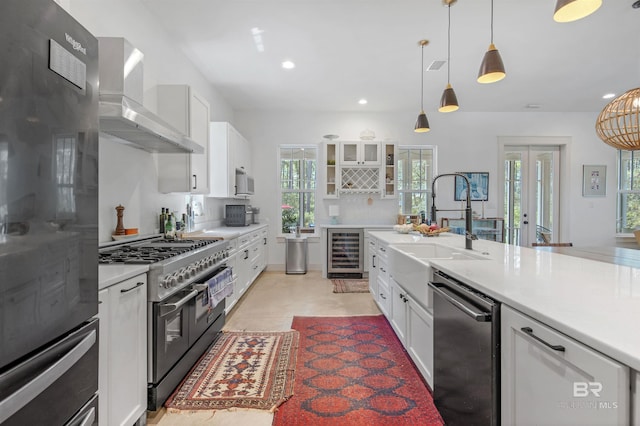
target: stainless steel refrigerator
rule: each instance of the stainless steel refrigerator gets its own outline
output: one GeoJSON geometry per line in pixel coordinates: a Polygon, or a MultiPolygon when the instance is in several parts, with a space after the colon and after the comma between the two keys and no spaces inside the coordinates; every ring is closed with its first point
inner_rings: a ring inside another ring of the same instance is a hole
{"type": "Polygon", "coordinates": [[[97,314],[98,260],[98,42],[92,35],[52,0],[2,0],[0,7],[0,176],[0,425],[97,425],[98,320],[91,320],[97,314]]]}

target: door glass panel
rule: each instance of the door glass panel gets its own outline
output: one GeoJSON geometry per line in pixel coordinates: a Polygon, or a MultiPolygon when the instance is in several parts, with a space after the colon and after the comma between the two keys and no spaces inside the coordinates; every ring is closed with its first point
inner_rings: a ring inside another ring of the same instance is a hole
{"type": "Polygon", "coordinates": [[[522,205],[522,183],[521,179],[522,163],[522,153],[518,152],[509,152],[505,154],[505,191],[504,208],[505,228],[506,236],[505,241],[509,244],[520,245],[520,229],[522,205]]]}
{"type": "Polygon", "coordinates": [[[364,144],[364,161],[370,162],[374,162],[378,161],[378,145],[376,144],[364,144]]]}
{"type": "Polygon", "coordinates": [[[348,143],[342,145],[343,155],[343,161],[356,162],[357,160],[357,144],[348,144],[348,143]]]}
{"type": "Polygon", "coordinates": [[[528,246],[535,242],[557,242],[558,238],[557,222],[559,215],[559,200],[558,196],[559,178],[559,148],[555,146],[506,146],[505,152],[504,177],[505,175],[504,210],[506,240],[509,244],[528,246]]]}

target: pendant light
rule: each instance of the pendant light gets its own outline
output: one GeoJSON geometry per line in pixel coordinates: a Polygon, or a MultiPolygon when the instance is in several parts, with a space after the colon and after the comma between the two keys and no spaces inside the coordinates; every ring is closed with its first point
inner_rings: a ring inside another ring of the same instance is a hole
{"type": "Polygon", "coordinates": [[[423,103],[423,99],[424,89],[423,90],[424,82],[424,47],[430,42],[427,40],[421,40],[417,43],[421,46],[421,66],[420,70],[421,74],[421,110],[416,122],[415,126],[414,131],[419,133],[428,132],[430,129],[428,120],[424,111],[423,103]]]}
{"type": "Polygon", "coordinates": [[[450,66],[451,24],[451,13],[450,15],[451,5],[455,4],[457,0],[443,0],[443,4],[448,5],[448,40],[447,63],[447,85],[443,93],[441,98],[439,112],[447,113],[455,111],[459,109],[458,101],[455,92],[450,83],[450,66]]]}
{"type": "Polygon", "coordinates": [[[487,51],[485,54],[479,70],[477,81],[484,84],[496,82],[502,80],[506,75],[503,63],[500,55],[493,42],[493,21],[494,17],[493,6],[493,0],[491,0],[491,42],[487,51]]]}
{"type": "Polygon", "coordinates": [[[553,19],[557,22],[563,23],[570,22],[581,19],[595,12],[602,4],[602,0],[557,0],[553,19]]]}
{"type": "Polygon", "coordinates": [[[607,144],[617,149],[624,150],[640,150],[640,88],[636,88],[628,91],[616,98],[606,105],[599,115],[596,122],[596,131],[599,137],[607,144]]]}

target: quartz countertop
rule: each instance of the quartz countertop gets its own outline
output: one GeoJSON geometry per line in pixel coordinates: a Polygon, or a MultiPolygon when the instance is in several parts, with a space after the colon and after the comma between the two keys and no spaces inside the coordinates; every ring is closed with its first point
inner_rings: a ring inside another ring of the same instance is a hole
{"type": "MultiPolygon", "coordinates": [[[[504,244],[485,240],[475,240],[471,251],[484,259],[452,260],[430,260],[431,266],[473,287],[479,291],[532,317],[640,372],[640,333],[634,331],[636,325],[640,324],[640,269],[618,265],[541,250],[504,244]]],[[[464,237],[448,233],[435,237],[427,238],[412,234],[399,234],[391,231],[374,231],[370,235],[392,245],[399,243],[431,243],[464,249],[464,237]]]]}
{"type": "Polygon", "coordinates": [[[315,226],[318,228],[353,228],[374,229],[392,229],[394,225],[392,224],[316,224],[315,226]]]}
{"type": "Polygon", "coordinates": [[[99,290],[101,290],[108,287],[138,275],[147,273],[149,269],[148,265],[136,265],[114,264],[107,264],[105,265],[99,265],[98,273],[99,279],[99,290]]]}
{"type": "Polygon", "coordinates": [[[239,227],[220,227],[208,229],[204,229],[183,234],[183,238],[198,239],[220,239],[227,240],[239,237],[239,236],[267,226],[266,224],[251,224],[251,225],[239,227]]]}

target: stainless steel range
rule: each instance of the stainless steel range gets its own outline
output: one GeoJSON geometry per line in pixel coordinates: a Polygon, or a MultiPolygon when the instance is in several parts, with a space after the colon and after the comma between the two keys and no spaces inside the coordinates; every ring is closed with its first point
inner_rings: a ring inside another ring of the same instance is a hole
{"type": "Polygon", "coordinates": [[[231,275],[225,263],[229,256],[228,242],[209,240],[167,240],[157,236],[131,243],[116,243],[100,249],[100,264],[148,264],[148,410],[154,411],[159,409],[197,360],[215,340],[225,321],[225,308],[224,291],[232,286],[231,275]],[[212,297],[211,290],[215,287],[218,297],[212,297]]]}

